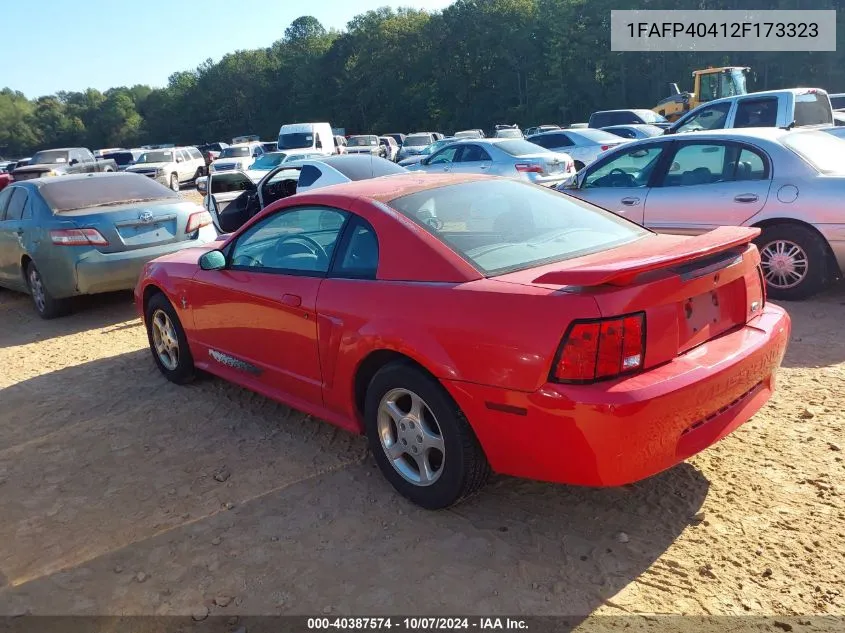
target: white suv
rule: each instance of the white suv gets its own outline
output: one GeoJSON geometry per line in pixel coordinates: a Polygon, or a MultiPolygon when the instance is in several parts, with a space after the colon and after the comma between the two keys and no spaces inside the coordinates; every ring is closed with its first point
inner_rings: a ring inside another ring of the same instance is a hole
{"type": "Polygon", "coordinates": [[[251,142],[232,145],[223,149],[216,160],[209,165],[209,173],[216,173],[228,171],[247,170],[251,164],[265,153],[263,146],[260,142],[251,142]]]}
{"type": "Polygon", "coordinates": [[[205,174],[205,161],[202,155],[196,147],[175,147],[146,151],[138,157],[134,164],[127,168],[127,172],[138,173],[154,179],[175,191],[179,191],[180,184],[194,181],[205,174]]]}

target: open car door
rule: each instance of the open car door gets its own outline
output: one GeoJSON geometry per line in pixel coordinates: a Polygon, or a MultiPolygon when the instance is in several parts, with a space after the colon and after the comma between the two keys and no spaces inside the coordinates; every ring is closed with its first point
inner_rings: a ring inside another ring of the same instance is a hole
{"type": "Polygon", "coordinates": [[[261,210],[261,205],[256,194],[257,186],[246,174],[240,171],[213,173],[207,177],[204,187],[198,186],[201,192],[205,189],[204,206],[210,213],[218,231],[225,233],[230,233],[238,229],[250,218],[261,210]]]}

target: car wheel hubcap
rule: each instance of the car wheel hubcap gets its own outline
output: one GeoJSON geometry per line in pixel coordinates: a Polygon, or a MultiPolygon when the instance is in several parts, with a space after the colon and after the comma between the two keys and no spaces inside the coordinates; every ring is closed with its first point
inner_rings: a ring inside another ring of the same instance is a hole
{"type": "Polygon", "coordinates": [[[806,278],[809,266],[809,261],[806,253],[800,246],[793,242],[786,240],[778,240],[767,244],[761,251],[761,263],[766,283],[775,288],[782,289],[792,288],[800,284],[806,278]]]}
{"type": "Polygon", "coordinates": [[[381,446],[393,467],[404,479],[417,486],[428,486],[434,484],[441,476],[445,460],[445,447],[443,437],[435,416],[424,400],[414,393],[404,388],[397,388],[388,392],[381,400],[378,411],[378,430],[381,446]]]}
{"type": "Polygon", "coordinates": [[[174,326],[168,315],[159,309],[154,312],[152,320],[152,330],[153,342],[157,356],[165,368],[172,371],[177,368],[179,360],[179,345],[174,326]]]}
{"type": "Polygon", "coordinates": [[[34,268],[29,275],[29,281],[30,289],[35,305],[39,312],[44,312],[46,305],[46,301],[44,288],[40,276],[34,268]]]}

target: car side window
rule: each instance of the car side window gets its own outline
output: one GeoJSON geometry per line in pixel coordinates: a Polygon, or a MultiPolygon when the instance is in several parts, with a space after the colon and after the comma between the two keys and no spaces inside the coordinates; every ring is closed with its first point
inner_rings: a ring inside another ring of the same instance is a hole
{"type": "Polygon", "coordinates": [[[4,220],[6,212],[7,207],[12,195],[17,188],[13,187],[8,187],[1,191],[0,192],[0,221],[4,220]]]}
{"type": "Polygon", "coordinates": [[[488,153],[481,147],[476,145],[465,145],[459,159],[462,162],[475,162],[488,161],[492,160],[488,153]]]}
{"type": "Polygon", "coordinates": [[[446,164],[455,162],[456,155],[461,146],[453,145],[455,146],[449,146],[443,149],[432,156],[428,164],[446,164]]]}
{"type": "Polygon", "coordinates": [[[6,221],[22,220],[24,210],[28,197],[27,191],[21,187],[15,187],[13,194],[6,210],[5,219],[6,221]]]}
{"type": "Polygon", "coordinates": [[[761,154],[754,150],[747,148],[742,148],[736,166],[734,180],[739,181],[765,180],[769,178],[768,167],[768,163],[761,154]]]}
{"type": "Polygon", "coordinates": [[[304,165],[300,171],[298,182],[298,187],[308,187],[312,185],[322,176],[322,172],[316,167],[312,165],[304,165]]]}
{"type": "Polygon", "coordinates": [[[751,127],[775,127],[777,124],[777,117],[778,101],[777,97],[766,97],[768,98],[746,99],[739,100],[734,123],[734,127],[738,128],[751,127]]]}
{"type": "Polygon", "coordinates": [[[366,279],[375,279],[378,267],[379,249],[378,240],[374,229],[367,221],[354,216],[350,221],[350,225],[344,235],[331,276],[343,278],[366,279]]]}
{"type": "Polygon", "coordinates": [[[622,153],[603,163],[587,174],[583,182],[582,188],[635,187],[646,187],[650,177],[659,160],[663,150],[662,144],[648,147],[640,147],[622,153]]]}
{"type": "MultiPolygon", "coordinates": [[[[730,181],[733,176],[735,164],[728,152],[728,146],[720,143],[690,143],[680,147],[676,152],[668,172],[665,176],[662,185],[666,187],[675,186],[690,186],[710,184],[721,182],[730,181]]],[[[734,149],[730,154],[736,153],[734,149]]]]}
{"type": "Polygon", "coordinates": [[[249,269],[258,272],[270,272],[322,276],[328,272],[332,256],[349,213],[339,210],[314,207],[301,207],[281,211],[266,218],[251,227],[238,237],[231,254],[230,262],[233,269],[249,269]]]}
{"type": "Polygon", "coordinates": [[[717,103],[704,108],[697,113],[693,115],[675,130],[677,132],[685,132],[705,130],[723,129],[729,112],[731,108],[731,102],[717,103]]]}

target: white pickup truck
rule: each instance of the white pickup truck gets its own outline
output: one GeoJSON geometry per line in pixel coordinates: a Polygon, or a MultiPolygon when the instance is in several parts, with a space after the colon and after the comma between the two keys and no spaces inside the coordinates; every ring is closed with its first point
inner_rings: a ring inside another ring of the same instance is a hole
{"type": "Polygon", "coordinates": [[[697,131],[708,131],[731,128],[766,127],[779,127],[830,126],[834,123],[833,112],[828,94],[821,88],[795,88],[752,93],[745,95],[727,97],[708,102],[688,112],[666,130],[666,134],[697,131]]]}

